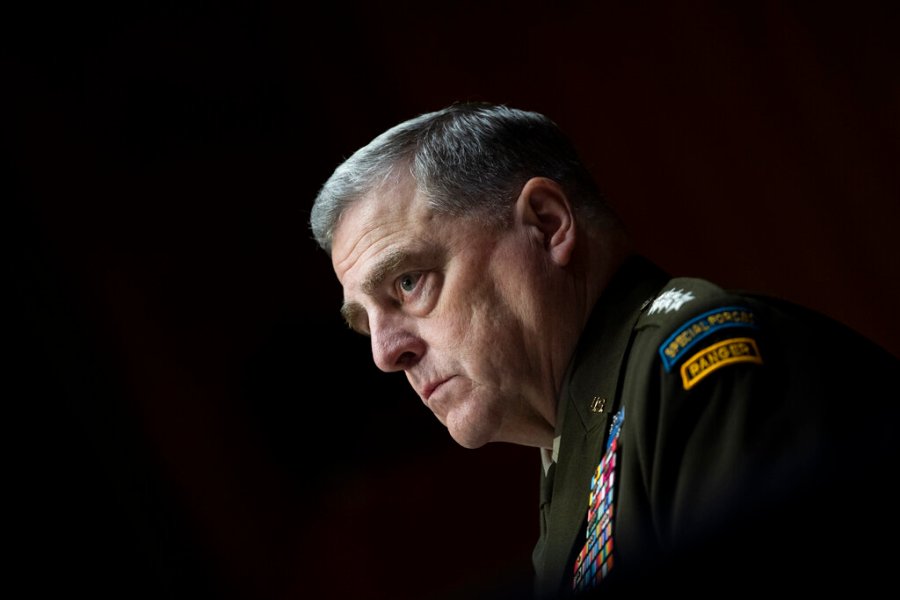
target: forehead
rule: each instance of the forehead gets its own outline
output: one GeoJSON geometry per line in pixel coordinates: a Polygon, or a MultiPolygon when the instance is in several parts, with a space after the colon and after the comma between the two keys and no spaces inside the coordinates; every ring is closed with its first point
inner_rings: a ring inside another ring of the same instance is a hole
{"type": "Polygon", "coordinates": [[[335,229],[332,247],[332,262],[339,279],[347,287],[346,277],[363,268],[366,264],[387,252],[393,252],[427,236],[433,215],[411,177],[405,177],[384,184],[370,191],[344,211],[335,229]]]}

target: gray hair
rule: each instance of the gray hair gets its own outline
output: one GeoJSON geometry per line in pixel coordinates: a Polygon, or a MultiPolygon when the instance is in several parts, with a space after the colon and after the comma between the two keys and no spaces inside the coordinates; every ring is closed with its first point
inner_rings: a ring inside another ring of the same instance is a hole
{"type": "Polygon", "coordinates": [[[342,213],[354,202],[389,179],[406,171],[413,177],[419,190],[436,213],[477,218],[489,225],[503,225],[511,216],[510,208],[526,182],[533,177],[547,177],[559,183],[569,196],[576,211],[588,219],[600,222],[614,217],[570,141],[555,123],[542,114],[485,103],[457,103],[437,111],[421,115],[396,125],[379,135],[340,164],[319,191],[311,211],[310,223],[314,238],[323,249],[330,252],[335,228],[342,213]]]}

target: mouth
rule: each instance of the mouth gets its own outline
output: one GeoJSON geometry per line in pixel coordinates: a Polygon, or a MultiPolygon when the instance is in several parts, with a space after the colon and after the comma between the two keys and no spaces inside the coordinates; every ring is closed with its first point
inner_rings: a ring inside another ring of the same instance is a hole
{"type": "Polygon", "coordinates": [[[423,389],[421,394],[424,401],[427,402],[431,397],[441,386],[452,378],[452,376],[443,380],[432,382],[426,385],[423,389]]]}

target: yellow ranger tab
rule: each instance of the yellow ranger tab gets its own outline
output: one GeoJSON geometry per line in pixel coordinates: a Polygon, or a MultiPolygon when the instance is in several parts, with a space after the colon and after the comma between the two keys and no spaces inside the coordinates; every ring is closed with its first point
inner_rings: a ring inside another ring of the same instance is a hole
{"type": "Polygon", "coordinates": [[[762,359],[755,340],[747,337],[740,337],[727,339],[707,347],[689,358],[682,366],[680,370],[684,389],[689,390],[705,377],[719,368],[732,364],[743,362],[762,364],[762,359]]]}
{"type": "Polygon", "coordinates": [[[719,330],[732,327],[757,328],[754,315],[748,308],[740,306],[727,306],[708,311],[695,317],[684,324],[663,342],[659,349],[659,353],[664,367],[667,372],[671,372],[673,367],[689,349],[706,337],[719,330]]]}

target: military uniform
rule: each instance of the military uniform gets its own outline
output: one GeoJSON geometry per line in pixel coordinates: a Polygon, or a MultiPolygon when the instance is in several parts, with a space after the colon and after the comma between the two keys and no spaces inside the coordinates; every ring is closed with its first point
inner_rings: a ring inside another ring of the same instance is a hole
{"type": "Polygon", "coordinates": [[[683,592],[711,596],[736,591],[875,591],[896,565],[897,499],[891,479],[898,474],[898,360],[839,324],[803,307],[755,294],[726,291],[703,279],[671,278],[644,258],[634,256],[616,275],[594,309],[566,375],[561,392],[553,459],[541,477],[541,534],[533,554],[537,597],[683,592]]]}

